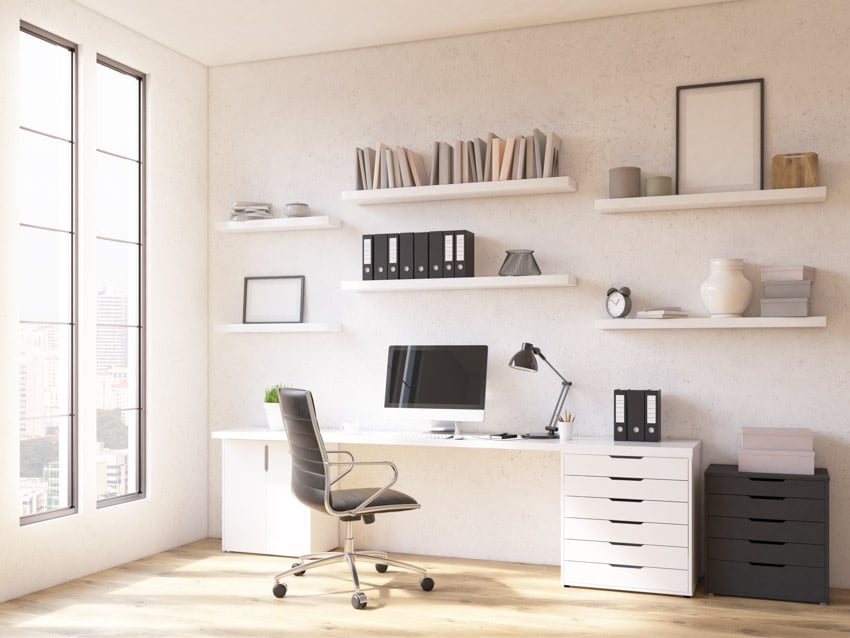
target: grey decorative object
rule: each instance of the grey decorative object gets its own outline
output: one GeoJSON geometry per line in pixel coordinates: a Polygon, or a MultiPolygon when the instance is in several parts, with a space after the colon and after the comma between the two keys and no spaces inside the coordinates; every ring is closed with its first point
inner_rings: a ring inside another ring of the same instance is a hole
{"type": "Polygon", "coordinates": [[[626,166],[609,169],[609,198],[619,198],[640,197],[641,193],[640,185],[641,181],[641,172],[640,167],[626,166]]]}
{"type": "Polygon", "coordinates": [[[517,276],[540,275],[541,271],[533,255],[534,251],[529,249],[514,249],[506,251],[506,257],[499,271],[499,276],[517,276]]]}
{"type": "Polygon", "coordinates": [[[672,194],[672,178],[669,176],[652,176],[645,179],[645,194],[647,197],[652,196],[666,196],[672,194]]]}

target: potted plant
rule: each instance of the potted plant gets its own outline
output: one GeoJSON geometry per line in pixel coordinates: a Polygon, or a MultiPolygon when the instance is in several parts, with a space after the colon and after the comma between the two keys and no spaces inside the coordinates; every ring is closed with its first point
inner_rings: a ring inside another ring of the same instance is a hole
{"type": "Polygon", "coordinates": [[[286,386],[280,384],[276,384],[265,389],[264,398],[264,407],[269,428],[273,430],[284,430],[283,421],[279,405],[278,389],[286,386]]]}

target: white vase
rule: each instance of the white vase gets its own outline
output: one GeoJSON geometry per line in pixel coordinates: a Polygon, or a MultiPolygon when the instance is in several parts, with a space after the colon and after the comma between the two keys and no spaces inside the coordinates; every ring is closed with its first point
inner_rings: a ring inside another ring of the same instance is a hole
{"type": "Polygon", "coordinates": [[[284,426],[279,403],[264,403],[265,412],[268,426],[271,430],[283,430],[284,426]]]}
{"type": "Polygon", "coordinates": [[[743,259],[737,258],[711,258],[711,271],[708,277],[700,286],[700,293],[704,304],[712,317],[739,317],[747,309],[752,297],[752,285],[743,273],[743,259]]]}

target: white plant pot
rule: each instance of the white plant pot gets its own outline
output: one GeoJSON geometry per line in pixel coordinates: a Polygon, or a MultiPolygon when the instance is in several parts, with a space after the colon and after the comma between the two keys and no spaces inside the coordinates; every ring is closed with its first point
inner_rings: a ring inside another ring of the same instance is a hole
{"type": "Polygon", "coordinates": [[[269,429],[274,430],[283,430],[284,426],[279,403],[264,403],[266,417],[269,429]]]}
{"type": "Polygon", "coordinates": [[[704,304],[712,317],[740,317],[747,308],[752,298],[752,285],[743,273],[743,259],[737,258],[711,258],[711,271],[708,277],[700,286],[700,293],[704,304]]]}

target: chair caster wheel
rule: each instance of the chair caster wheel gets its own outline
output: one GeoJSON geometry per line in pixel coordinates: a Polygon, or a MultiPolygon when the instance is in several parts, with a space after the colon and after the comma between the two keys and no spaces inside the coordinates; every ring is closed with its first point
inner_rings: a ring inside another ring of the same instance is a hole
{"type": "Polygon", "coordinates": [[[383,573],[387,572],[388,566],[385,564],[377,564],[376,563],[375,568],[378,573],[383,573]]]}
{"type": "Polygon", "coordinates": [[[284,598],[287,592],[287,586],[283,583],[276,583],[273,587],[272,594],[277,598],[284,598]]]}
{"type": "MultiPolygon", "coordinates": [[[[294,572],[295,577],[296,576],[302,576],[305,574],[306,570],[301,570],[303,571],[294,572]]],[[[295,568],[301,566],[301,563],[297,562],[294,562],[291,566],[291,568],[295,568]]]]}
{"type": "Polygon", "coordinates": [[[432,578],[426,576],[420,580],[420,586],[423,591],[429,591],[433,590],[435,584],[432,578]]]}
{"type": "Polygon", "coordinates": [[[367,605],[367,599],[365,594],[361,592],[357,592],[352,595],[351,600],[352,607],[355,609],[364,609],[367,605]]]}

